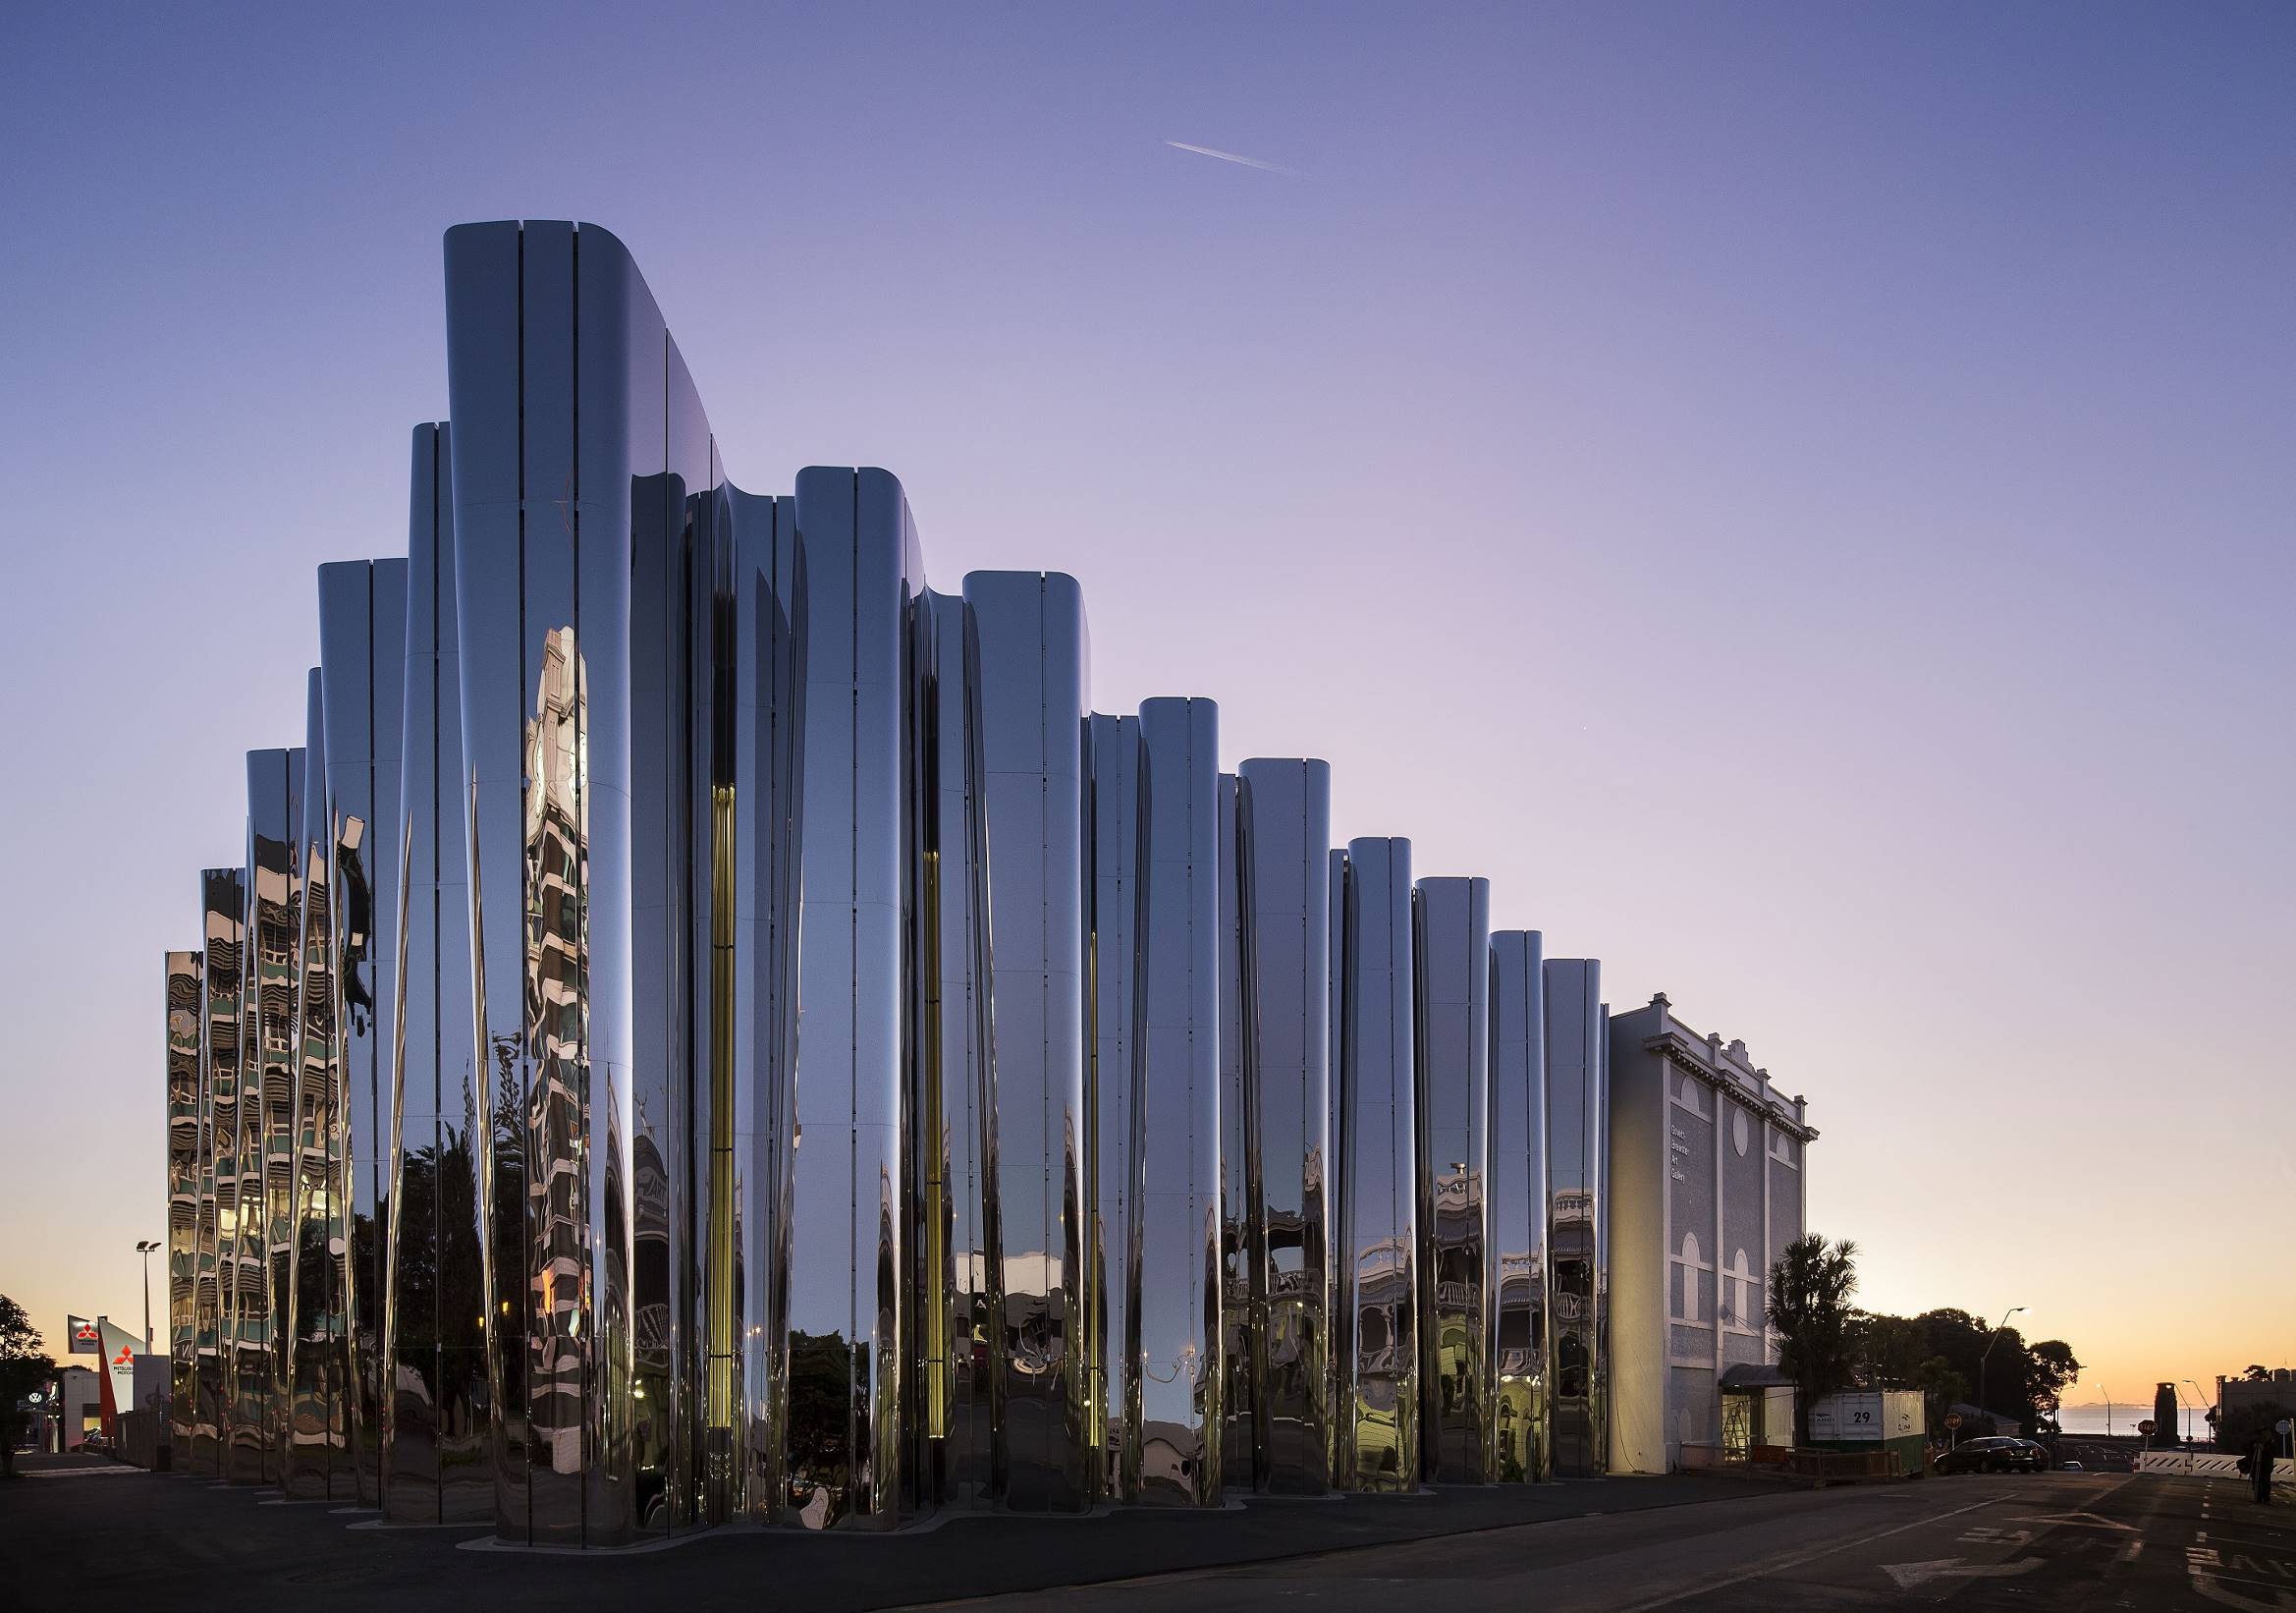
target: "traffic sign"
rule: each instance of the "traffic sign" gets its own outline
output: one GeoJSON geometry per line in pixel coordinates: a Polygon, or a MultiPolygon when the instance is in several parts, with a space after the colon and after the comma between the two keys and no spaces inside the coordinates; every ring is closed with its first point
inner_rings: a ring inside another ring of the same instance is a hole
{"type": "Polygon", "coordinates": [[[1949,1429],[1957,1429],[1963,1421],[1961,1415],[1956,1413],[1948,1413],[1944,1419],[1944,1425],[1949,1429]]]}
{"type": "Polygon", "coordinates": [[[2138,1429],[2141,1435],[2149,1436],[2155,1432],[2157,1424],[2154,1419],[2147,1418],[2139,1422],[2138,1429]]]}

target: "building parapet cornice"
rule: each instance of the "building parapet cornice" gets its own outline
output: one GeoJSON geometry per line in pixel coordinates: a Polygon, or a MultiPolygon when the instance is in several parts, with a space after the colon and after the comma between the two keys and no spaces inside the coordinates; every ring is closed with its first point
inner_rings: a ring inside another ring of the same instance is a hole
{"type": "Polygon", "coordinates": [[[1785,1095],[1772,1086],[1767,1070],[1751,1065],[1742,1041],[1723,1042],[1718,1033],[1700,1036],[1671,1017],[1669,1000],[1662,992],[1653,997],[1650,1007],[1659,1011],[1661,1028],[1657,1034],[1644,1038],[1643,1047],[1694,1079],[1763,1114],[1770,1122],[1806,1144],[1820,1134],[1806,1122],[1806,1099],[1801,1094],[1785,1095]]]}

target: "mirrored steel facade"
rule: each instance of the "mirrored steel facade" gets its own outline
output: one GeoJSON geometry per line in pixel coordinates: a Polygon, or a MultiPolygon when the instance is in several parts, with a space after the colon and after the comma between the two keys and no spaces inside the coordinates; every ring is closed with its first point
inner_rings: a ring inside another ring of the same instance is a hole
{"type": "Polygon", "coordinates": [[[1422,1255],[1418,1272],[1422,1472],[1429,1481],[1482,1483],[1494,1476],[1496,1424],[1491,1384],[1493,1313],[1489,1262],[1490,1091],[1489,1035],[1490,886],[1484,878],[1422,878],[1413,891],[1413,958],[1416,1081],[1416,1193],[1422,1255]]]}
{"type": "MultiPolygon", "coordinates": [[[[372,1006],[388,1084],[374,1126],[385,1155],[375,1196],[383,1216],[378,1338],[372,1359],[357,1364],[374,1382],[381,1421],[378,1473],[384,1516],[397,1524],[440,1524],[493,1519],[479,1179],[483,1069],[474,1054],[465,799],[461,779],[461,698],[450,434],[443,424],[424,424],[412,433],[400,685],[396,823],[380,861],[365,849],[366,836],[385,832],[337,807],[338,839],[357,833],[376,927],[362,946],[375,961],[375,983],[360,988],[372,1006]]],[[[388,679],[380,634],[375,640],[376,676],[388,679]]]]}
{"type": "Polygon", "coordinates": [[[1223,772],[1213,701],[1155,698],[1132,715],[1093,713],[1083,590],[1059,572],[977,572],[936,592],[902,483],[874,468],[806,468],[779,494],[735,486],[679,349],[623,245],[594,225],[517,221],[457,227],[446,238],[448,420],[412,431],[407,557],[325,566],[302,746],[248,753],[246,842],[238,865],[203,872],[197,950],[168,955],[169,1335],[184,1467],[379,1508],[387,1525],[487,1522],[511,1544],[622,1548],[735,1520],[797,1529],[883,1529],[947,1506],[1075,1512],[1105,1501],[1215,1506],[1237,1488],[1306,1496],[1602,1469],[1602,1033],[1594,964],[1542,961],[1537,932],[1492,931],[1484,880],[1413,879],[1407,840],[1334,841],[1325,762],[1258,757],[1223,772]]]}
{"type": "Polygon", "coordinates": [[[168,1358],[170,1363],[170,1443],[187,1460],[194,1442],[197,1395],[197,1302],[199,1271],[199,1217],[208,1197],[200,1189],[205,1118],[201,1111],[200,1048],[203,1012],[203,955],[195,950],[166,953],[165,975],[168,1208],[166,1253],[168,1358]]]}
{"type": "Polygon", "coordinates": [[[241,1481],[277,1482],[285,1421],[286,1342],[290,1332],[294,1154],[293,1101],[299,1037],[296,1017],[300,986],[301,870],[298,853],[305,756],[301,748],[247,752],[246,919],[242,957],[238,1253],[229,1476],[241,1481]]]}
{"type": "Polygon", "coordinates": [[[1411,847],[1404,838],[1352,839],[1346,850],[1340,986],[1340,1213],[1337,1240],[1339,1381],[1338,1485],[1358,1490],[1411,1490],[1420,1480],[1419,1245],[1411,847]]]}
{"type": "MultiPolygon", "coordinates": [[[[1330,767],[1319,759],[1254,758],[1237,770],[1233,822],[1222,828],[1235,843],[1239,994],[1234,1016],[1241,1044],[1241,1086],[1250,1114],[1243,1164],[1251,1187],[1249,1341],[1253,1481],[1270,1493],[1319,1494],[1330,1488],[1333,1421],[1331,1236],[1333,924],[1335,912],[1330,850],[1330,767]]],[[[1246,1475],[1230,1471],[1231,1485],[1246,1475]]]]}
{"type": "MultiPolygon", "coordinates": [[[[331,1444],[360,1505],[377,1505],[390,1382],[383,1313],[389,1283],[387,1237],[393,1195],[394,1094],[392,1015],[398,1002],[407,637],[410,560],[389,559],[327,564],[318,569],[321,714],[305,747],[312,783],[305,793],[312,881],[306,879],[305,929],[324,956],[306,968],[310,1002],[326,1005],[331,1117],[323,1173],[314,1154],[312,1181],[326,1180],[327,1201],[309,1217],[341,1249],[329,1265],[335,1333],[327,1355],[345,1400],[331,1444]]],[[[322,1068],[315,1052],[304,1068],[322,1068]]]]}
{"type": "Polygon", "coordinates": [[[1538,931],[1501,930],[1491,934],[1488,1229],[1494,1327],[1493,1478],[1502,1482],[1538,1481],[1551,1473],[1549,1395],[1547,1113],[1542,938],[1538,931]]]}
{"type": "Polygon", "coordinates": [[[1603,1217],[1607,1166],[1606,1014],[1601,1001],[1599,960],[1550,958],[1544,965],[1548,1132],[1548,1243],[1552,1394],[1550,1438],[1554,1473],[1562,1477],[1600,1477],[1607,1470],[1607,1245],[1603,1217]]]}
{"type": "Polygon", "coordinates": [[[1219,773],[1217,708],[1207,699],[1151,699],[1139,709],[1143,752],[1146,853],[1140,955],[1135,1265],[1128,1281],[1137,1337],[1140,1500],[1203,1507],[1221,1504],[1224,1436],[1221,999],[1225,974],[1222,877],[1233,864],[1222,856],[1224,802],[1232,803],[1232,782],[1219,773]]]}

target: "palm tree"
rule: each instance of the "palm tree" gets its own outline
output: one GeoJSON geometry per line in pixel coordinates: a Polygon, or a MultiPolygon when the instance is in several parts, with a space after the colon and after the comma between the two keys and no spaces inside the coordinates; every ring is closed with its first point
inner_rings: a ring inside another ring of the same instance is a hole
{"type": "Polygon", "coordinates": [[[1779,1366],[1795,1380],[1794,1433],[1796,1446],[1807,1445],[1811,1409],[1818,1397],[1838,1391],[1852,1383],[1855,1363],[1849,1300],[1856,1288],[1855,1244],[1848,1240],[1831,1243],[1814,1233],[1792,1243],[1770,1271],[1768,1320],[1783,1339],[1779,1366]]]}

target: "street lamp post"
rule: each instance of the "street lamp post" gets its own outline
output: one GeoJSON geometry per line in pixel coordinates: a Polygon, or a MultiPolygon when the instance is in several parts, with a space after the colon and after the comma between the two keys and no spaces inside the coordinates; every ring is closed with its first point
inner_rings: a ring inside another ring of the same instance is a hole
{"type": "Polygon", "coordinates": [[[151,1354],[153,1349],[149,1288],[149,1255],[163,1247],[159,1242],[150,1240],[137,1241],[137,1250],[143,1257],[143,1307],[145,1355],[151,1354]]]}
{"type": "Polygon", "coordinates": [[[1978,1406],[1991,1417],[1991,1409],[1986,1403],[1985,1380],[1987,1367],[1991,1352],[2007,1323],[2009,1317],[2026,1309],[2022,1305],[2011,1307],[2006,1311],[1989,1339],[1985,1350],[1981,1356],[1978,1406]]]}
{"type": "Polygon", "coordinates": [[[2107,1439],[2113,1437],[2113,1404],[2110,1398],[2108,1388],[2100,1385],[2100,1389],[2105,1398],[2107,1414],[2107,1439]]]}
{"type": "Polygon", "coordinates": [[[2186,1425],[2186,1442],[2189,1449],[2192,1441],[2192,1407],[2200,1404],[2201,1388],[2194,1380],[2187,1379],[2182,1381],[2195,1389],[2195,1399],[2192,1405],[2187,1405],[2185,1418],[2186,1425]]]}

